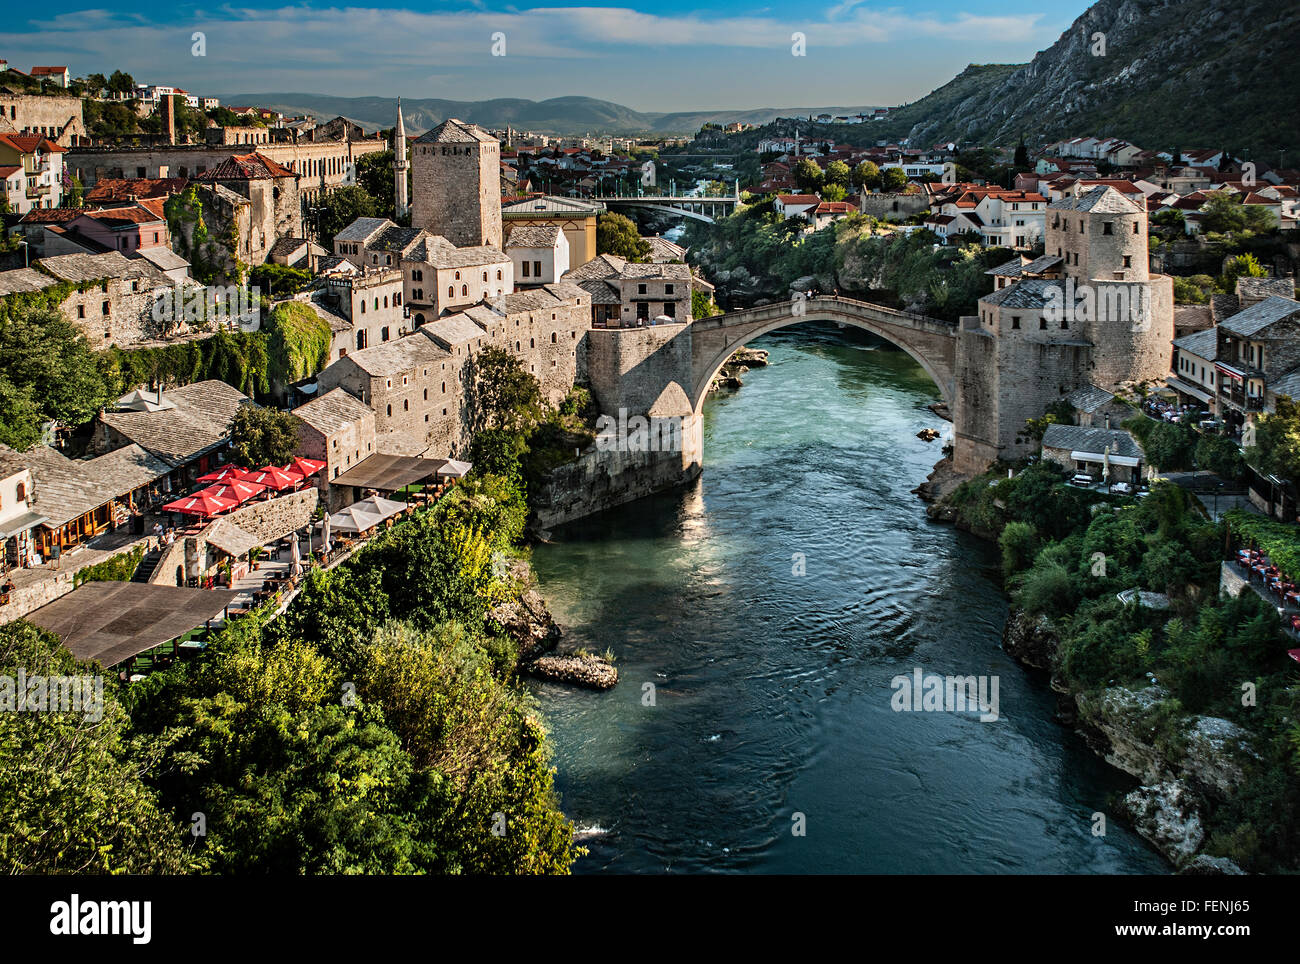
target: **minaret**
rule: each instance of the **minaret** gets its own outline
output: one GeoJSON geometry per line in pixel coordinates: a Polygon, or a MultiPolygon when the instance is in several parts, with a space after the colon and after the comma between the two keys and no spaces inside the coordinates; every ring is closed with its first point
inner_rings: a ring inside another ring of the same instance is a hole
{"type": "Polygon", "coordinates": [[[397,122],[394,134],[394,160],[393,164],[395,193],[395,214],[400,219],[409,212],[409,203],[407,169],[407,146],[403,119],[400,104],[400,98],[397,99],[397,122]]]}

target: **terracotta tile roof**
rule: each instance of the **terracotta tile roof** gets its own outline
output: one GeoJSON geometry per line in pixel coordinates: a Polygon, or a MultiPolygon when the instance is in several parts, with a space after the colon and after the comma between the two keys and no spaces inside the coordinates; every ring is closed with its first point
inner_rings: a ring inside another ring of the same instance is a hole
{"type": "Polygon", "coordinates": [[[42,135],[0,134],[0,143],[4,143],[23,154],[29,154],[41,151],[48,153],[64,153],[66,150],[42,135]]]}
{"type": "Polygon", "coordinates": [[[85,196],[87,203],[96,204],[168,197],[183,190],[187,183],[187,178],[100,178],[85,196]]]}
{"type": "Polygon", "coordinates": [[[281,177],[296,177],[295,173],[277,162],[257,152],[243,155],[231,155],[216,166],[199,175],[194,179],[203,181],[243,180],[276,178],[281,177]]]}

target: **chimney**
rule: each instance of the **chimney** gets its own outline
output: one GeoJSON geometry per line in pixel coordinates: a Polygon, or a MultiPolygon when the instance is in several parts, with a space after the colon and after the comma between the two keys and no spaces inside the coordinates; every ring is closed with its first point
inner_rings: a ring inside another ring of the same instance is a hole
{"type": "Polygon", "coordinates": [[[158,109],[162,112],[161,116],[163,131],[167,138],[166,143],[171,144],[176,144],[175,103],[173,96],[164,96],[160,102],[158,109]]]}

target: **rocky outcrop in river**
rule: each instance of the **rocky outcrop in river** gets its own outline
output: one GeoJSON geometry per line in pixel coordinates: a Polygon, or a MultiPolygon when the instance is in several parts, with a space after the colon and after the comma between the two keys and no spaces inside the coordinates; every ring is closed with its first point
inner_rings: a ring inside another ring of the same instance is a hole
{"type": "Polygon", "coordinates": [[[599,690],[608,690],[618,683],[618,670],[604,657],[588,654],[575,654],[543,656],[527,665],[528,672],[538,678],[599,690]]]}

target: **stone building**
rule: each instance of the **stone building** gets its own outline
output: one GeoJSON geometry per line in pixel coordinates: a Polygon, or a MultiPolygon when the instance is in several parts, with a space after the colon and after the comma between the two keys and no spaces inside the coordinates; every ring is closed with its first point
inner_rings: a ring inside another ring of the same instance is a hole
{"type": "Polygon", "coordinates": [[[603,255],[568,272],[563,280],[579,285],[590,297],[592,309],[592,326],[596,328],[644,326],[666,317],[674,323],[689,323],[692,319],[692,294],[695,289],[712,293],[713,286],[693,275],[689,265],[674,263],[633,263],[612,255],[603,255]]]}
{"type": "Polygon", "coordinates": [[[521,286],[534,286],[557,282],[569,269],[569,248],[567,238],[561,229],[556,225],[538,226],[518,226],[513,229],[506,243],[506,251],[513,265],[515,276],[521,286]]]}
{"type": "MultiPolygon", "coordinates": [[[[240,224],[240,230],[246,230],[241,247],[247,254],[246,262],[253,264],[265,263],[277,240],[282,237],[302,237],[303,223],[297,174],[258,152],[242,155],[230,155],[213,167],[196,176],[194,180],[204,186],[222,188],[247,201],[247,226],[240,224]]],[[[225,199],[238,207],[244,207],[232,198],[225,199]]]]}
{"type": "Polygon", "coordinates": [[[503,203],[501,210],[503,226],[507,239],[517,227],[558,227],[568,240],[570,268],[577,268],[597,257],[596,230],[598,215],[605,211],[604,205],[588,200],[537,194],[503,203]]]}
{"type": "Polygon", "coordinates": [[[341,388],[336,388],[293,410],[293,414],[298,417],[299,454],[307,458],[324,461],[326,465],[324,472],[315,476],[323,498],[330,492],[328,482],[375,452],[375,415],[370,408],[341,388]]]}
{"type": "Polygon", "coordinates": [[[413,179],[412,204],[412,225],[445,238],[457,246],[488,246],[500,249],[503,242],[499,175],[500,149],[498,140],[476,126],[454,119],[449,119],[414,140],[411,162],[413,179]]]}
{"type": "Polygon", "coordinates": [[[335,236],[335,253],[361,268],[400,267],[404,280],[404,302],[409,308],[412,328],[417,328],[429,320],[483,301],[501,298],[513,290],[515,275],[511,259],[500,249],[489,246],[456,247],[445,238],[419,228],[405,228],[383,218],[360,218],[335,236]]]}
{"type": "Polygon", "coordinates": [[[495,305],[477,304],[467,310],[425,322],[410,336],[345,355],[321,372],[316,380],[322,393],[342,388],[374,411],[376,450],[384,454],[462,456],[468,445],[465,389],[474,353],[491,344],[517,355],[525,369],[536,377],[547,400],[555,405],[585,373],[585,341],[591,312],[585,291],[564,283],[505,295],[495,305]]]}
{"type": "Polygon", "coordinates": [[[1144,458],[1142,448],[1127,431],[1115,428],[1054,424],[1048,426],[1042,438],[1041,455],[1044,460],[1055,462],[1071,475],[1078,473],[1087,474],[1097,481],[1122,482],[1136,485],[1142,481],[1144,458]]]}
{"type": "Polygon", "coordinates": [[[0,298],[52,289],[62,283],[68,292],[59,305],[61,311],[86,337],[92,348],[125,347],[159,337],[164,326],[153,318],[155,292],[160,288],[171,289],[172,280],[147,260],[126,258],[119,251],[97,254],[69,254],[44,258],[38,263],[41,269],[18,269],[0,272],[0,298]]]}
{"type": "Polygon", "coordinates": [[[87,139],[81,98],[77,96],[25,94],[0,90],[0,133],[15,133],[25,135],[40,135],[65,148],[82,143],[87,139]]]}
{"type": "MultiPolygon", "coordinates": [[[[196,177],[219,165],[232,155],[230,147],[223,144],[173,145],[158,147],[73,147],[65,157],[66,166],[90,189],[102,178],[143,178],[196,177]]],[[[298,141],[256,144],[256,153],[300,176],[298,192],[304,208],[329,191],[356,183],[356,165],[361,156],[388,149],[386,141],[378,137],[365,140],[298,141]]]]}
{"type": "Polygon", "coordinates": [[[976,472],[998,458],[1015,458],[1031,450],[1022,433],[1027,419],[1040,417],[1047,406],[1088,383],[1107,391],[1142,381],[1162,381],[1167,373],[1173,328],[1172,280],[1149,272],[1146,209],[1103,184],[1060,200],[1047,208],[1045,258],[1060,258],[1059,264],[1040,265],[1037,276],[1012,279],[979,301],[979,315],[963,318],[958,333],[955,465],[959,471],[976,472]]]}
{"type": "Polygon", "coordinates": [[[307,297],[308,304],[331,323],[332,339],[329,358],[332,363],[348,355],[405,336],[410,330],[403,303],[402,274],[397,268],[367,268],[356,274],[332,274],[322,277],[307,297]]]}

